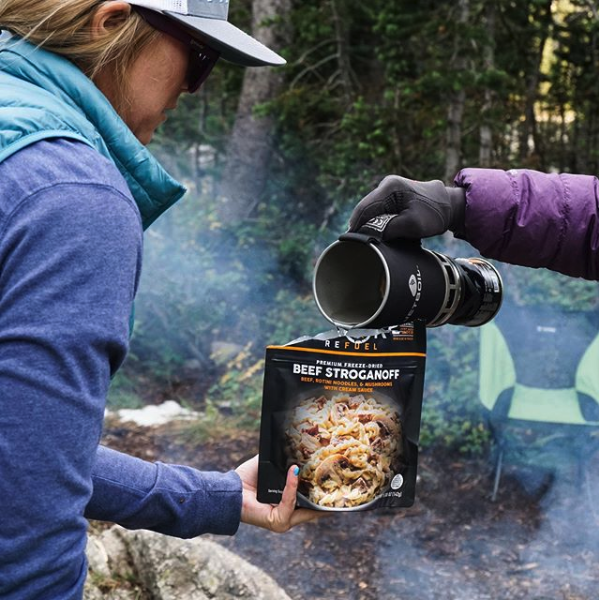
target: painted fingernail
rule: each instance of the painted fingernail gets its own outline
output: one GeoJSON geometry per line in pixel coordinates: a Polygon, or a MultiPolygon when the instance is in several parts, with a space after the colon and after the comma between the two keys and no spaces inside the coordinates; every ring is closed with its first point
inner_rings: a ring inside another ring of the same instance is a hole
{"type": "Polygon", "coordinates": [[[296,477],[298,475],[300,470],[298,466],[295,466],[293,472],[293,473],[296,477]]]}

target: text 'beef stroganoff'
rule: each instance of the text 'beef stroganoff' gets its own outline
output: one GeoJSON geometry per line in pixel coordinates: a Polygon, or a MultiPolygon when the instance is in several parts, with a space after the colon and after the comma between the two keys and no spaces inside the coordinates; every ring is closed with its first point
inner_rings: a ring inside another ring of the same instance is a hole
{"type": "Polygon", "coordinates": [[[392,475],[397,470],[402,442],[400,415],[390,402],[363,395],[336,394],[330,399],[323,395],[305,399],[291,412],[284,430],[288,439],[287,454],[291,462],[300,466],[300,490],[313,502],[321,506],[342,508],[359,506],[372,500],[390,484],[392,475]]]}
{"type": "Polygon", "coordinates": [[[260,441],[260,461],[257,498],[262,502],[277,503],[281,498],[287,470],[292,463],[301,467],[297,504],[319,510],[346,511],[411,506],[414,500],[426,346],[426,330],[422,323],[408,323],[391,332],[364,331],[364,336],[358,339],[342,337],[336,332],[298,340],[284,346],[272,346],[267,349],[266,358],[260,441]]]}

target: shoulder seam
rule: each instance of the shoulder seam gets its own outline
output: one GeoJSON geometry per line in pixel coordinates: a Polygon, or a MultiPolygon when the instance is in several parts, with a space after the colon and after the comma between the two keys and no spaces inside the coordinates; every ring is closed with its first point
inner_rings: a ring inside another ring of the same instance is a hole
{"type": "Polygon", "coordinates": [[[22,150],[24,150],[30,146],[42,141],[46,141],[62,139],[79,142],[93,150],[93,145],[86,139],[82,136],[68,129],[62,130],[53,130],[31,133],[19,138],[19,140],[9,145],[4,151],[0,153],[0,162],[22,150]]]}
{"type": "Polygon", "coordinates": [[[31,200],[40,194],[47,190],[59,187],[74,185],[80,187],[88,187],[101,188],[111,192],[125,201],[127,205],[133,212],[141,228],[142,226],[141,216],[138,208],[133,199],[128,197],[115,187],[108,184],[103,184],[95,182],[65,181],[56,183],[56,181],[49,185],[45,185],[39,188],[23,197],[16,203],[16,207],[6,215],[6,221],[0,229],[0,238],[3,237],[9,223],[18,212],[31,200]]]}

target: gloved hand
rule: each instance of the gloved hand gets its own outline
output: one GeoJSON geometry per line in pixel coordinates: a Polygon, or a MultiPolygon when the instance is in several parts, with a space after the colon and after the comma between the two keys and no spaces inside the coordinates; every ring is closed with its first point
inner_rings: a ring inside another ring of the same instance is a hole
{"type": "Polygon", "coordinates": [[[394,175],[384,177],[379,186],[362,199],[355,208],[350,218],[349,231],[355,232],[373,218],[380,215],[395,215],[384,225],[383,240],[400,238],[415,239],[437,235],[449,230],[461,237],[464,232],[465,210],[465,194],[462,188],[447,187],[440,181],[419,182],[394,175]]]}

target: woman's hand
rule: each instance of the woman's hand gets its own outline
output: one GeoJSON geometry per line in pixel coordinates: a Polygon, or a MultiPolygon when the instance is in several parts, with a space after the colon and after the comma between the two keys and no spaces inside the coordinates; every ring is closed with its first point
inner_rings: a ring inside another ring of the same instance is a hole
{"type": "Polygon", "coordinates": [[[277,505],[266,504],[258,502],[256,495],[257,491],[258,455],[240,465],[236,470],[242,481],[243,487],[243,495],[241,517],[242,522],[264,528],[279,533],[285,532],[298,524],[315,520],[325,513],[306,509],[295,509],[299,468],[295,466],[289,468],[281,502],[277,505]]]}

